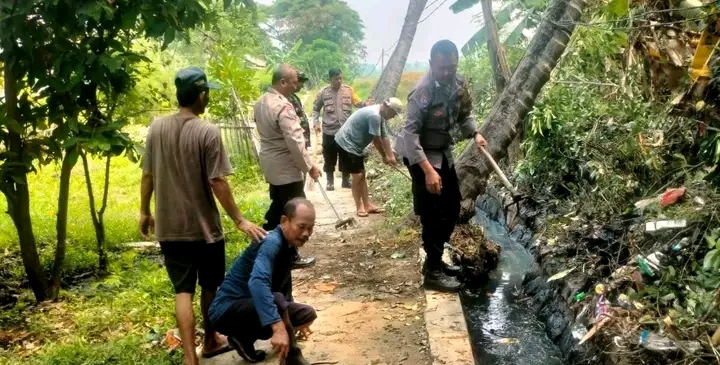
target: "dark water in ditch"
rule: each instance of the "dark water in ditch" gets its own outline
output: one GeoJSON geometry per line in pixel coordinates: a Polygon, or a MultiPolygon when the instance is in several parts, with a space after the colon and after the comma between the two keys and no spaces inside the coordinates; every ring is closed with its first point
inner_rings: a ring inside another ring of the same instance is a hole
{"type": "Polygon", "coordinates": [[[558,347],[546,336],[544,324],[538,321],[529,302],[520,295],[523,276],[534,263],[533,256],[523,247],[522,242],[532,239],[532,233],[524,227],[516,227],[510,232],[496,200],[491,198],[478,200],[474,222],[484,227],[488,238],[502,247],[502,257],[498,269],[493,272],[487,284],[479,289],[466,290],[460,295],[471,339],[476,364],[489,365],[563,365],[558,347]]]}

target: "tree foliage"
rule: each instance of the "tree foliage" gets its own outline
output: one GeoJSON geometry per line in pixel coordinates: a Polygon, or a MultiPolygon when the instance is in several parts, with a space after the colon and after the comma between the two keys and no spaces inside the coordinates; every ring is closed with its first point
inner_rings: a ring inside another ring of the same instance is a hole
{"type": "Polygon", "coordinates": [[[6,148],[0,155],[0,187],[8,202],[8,210],[18,231],[23,262],[37,300],[56,296],[63,262],[69,174],[81,153],[114,156],[129,152],[132,157],[131,141],[121,129],[128,119],[115,113],[122,96],[131,91],[139,77],[137,66],[148,59],[133,49],[134,40],[139,37],[161,39],[164,48],[185,31],[199,24],[205,19],[208,0],[166,2],[152,0],[16,1],[0,3],[0,60],[4,65],[4,96],[0,118],[0,136],[6,148]],[[39,260],[29,212],[29,198],[26,174],[43,164],[62,159],[61,188],[58,215],[58,242],[50,286],[39,260]]]}
{"type": "Polygon", "coordinates": [[[358,13],[348,6],[346,2],[338,0],[277,0],[267,10],[271,20],[271,32],[277,40],[281,42],[285,50],[289,50],[298,41],[303,42],[299,52],[300,57],[306,62],[304,65],[313,69],[320,68],[320,64],[312,65],[307,62],[311,59],[302,55],[306,52],[327,54],[331,52],[336,53],[330,58],[335,62],[342,60],[343,64],[335,64],[334,67],[355,70],[366,55],[365,49],[362,43],[364,38],[364,25],[358,13]],[[319,50],[321,46],[327,46],[333,43],[337,48],[333,47],[324,51],[319,50]],[[323,43],[314,43],[319,40],[323,43]]]}

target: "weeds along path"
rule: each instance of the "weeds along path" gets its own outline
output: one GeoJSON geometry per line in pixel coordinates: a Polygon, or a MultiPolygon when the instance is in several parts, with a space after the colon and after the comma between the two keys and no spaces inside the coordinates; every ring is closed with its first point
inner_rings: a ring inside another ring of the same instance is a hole
{"type": "MultiPolygon", "coordinates": [[[[301,342],[307,359],[312,363],[333,363],[345,365],[392,364],[423,365],[432,363],[429,351],[424,319],[425,295],[419,285],[418,247],[416,239],[397,239],[382,231],[384,216],[378,215],[356,219],[356,226],[338,232],[334,226],[338,219],[316,185],[311,189],[306,189],[306,194],[316,207],[317,217],[314,235],[301,251],[302,256],[316,256],[317,262],[313,268],[293,271],[294,296],[296,301],[311,304],[317,310],[318,318],[312,327],[313,333],[307,341],[301,342]]],[[[343,219],[355,216],[355,208],[350,189],[341,189],[337,183],[337,190],[326,193],[343,219]]],[[[206,364],[242,364],[242,360],[233,352],[202,362],[206,364]]],[[[267,349],[272,355],[264,364],[278,364],[278,359],[271,350],[268,340],[257,344],[258,348],[267,349]]]]}

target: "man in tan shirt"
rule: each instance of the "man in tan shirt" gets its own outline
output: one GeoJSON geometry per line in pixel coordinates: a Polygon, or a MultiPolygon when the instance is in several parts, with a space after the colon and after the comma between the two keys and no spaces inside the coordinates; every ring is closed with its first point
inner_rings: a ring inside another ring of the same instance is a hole
{"type": "MultiPolygon", "coordinates": [[[[321,176],[320,168],[314,164],[305,146],[305,139],[300,120],[293,105],[288,98],[297,89],[298,81],[297,71],[287,65],[281,65],[274,71],[272,79],[272,86],[256,103],[254,107],[255,122],[260,136],[260,165],[266,180],[269,184],[269,192],[271,204],[265,216],[266,222],[263,228],[267,231],[273,230],[279,225],[285,204],[292,199],[298,197],[305,197],[304,188],[304,174],[308,173],[314,181],[321,176]]],[[[313,265],[315,261],[314,257],[302,258],[296,253],[294,264],[294,268],[301,268],[313,265]]]]}
{"type": "Polygon", "coordinates": [[[147,240],[153,228],[155,237],[160,244],[167,271],[176,293],[176,316],[183,345],[185,365],[198,365],[198,357],[195,350],[195,320],[193,308],[193,297],[197,281],[201,287],[201,308],[205,333],[202,357],[212,357],[230,350],[226,338],[216,333],[209,325],[208,310],[225,275],[225,244],[221,218],[215,202],[216,198],[241,231],[247,234],[254,240],[262,239],[267,233],[243,217],[234,200],[231,189],[225,177],[234,173],[224,147],[218,127],[199,118],[204,112],[209,100],[209,89],[218,87],[209,83],[204,72],[195,66],[178,71],[175,81],[180,109],[178,113],[156,119],[150,125],[146,139],[141,192],[140,231],[147,240]],[[150,202],[154,191],[156,221],[150,212],[150,202]]]}

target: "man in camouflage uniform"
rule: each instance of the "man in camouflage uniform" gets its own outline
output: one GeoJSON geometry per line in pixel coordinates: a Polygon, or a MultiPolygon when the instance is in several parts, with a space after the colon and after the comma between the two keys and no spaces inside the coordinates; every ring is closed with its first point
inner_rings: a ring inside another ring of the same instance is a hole
{"type": "Polygon", "coordinates": [[[298,86],[295,92],[291,94],[288,98],[293,105],[295,109],[296,114],[300,119],[303,130],[303,134],[305,138],[305,145],[307,149],[311,145],[310,138],[310,130],[309,121],[303,107],[302,102],[296,94],[301,91],[304,86],[304,83],[309,80],[307,76],[302,72],[298,72],[298,86]]]}
{"type": "MultiPolygon", "coordinates": [[[[363,102],[351,87],[343,83],[343,74],[338,68],[331,68],[329,72],[330,84],[321,90],[318,94],[313,105],[313,122],[317,131],[322,130],[322,140],[324,164],[323,170],[327,175],[327,190],[334,190],[334,173],[338,158],[340,149],[335,140],[335,135],[351,114],[353,106],[361,108],[374,103],[372,99],[363,102]],[[321,109],[324,110],[321,130],[319,119],[321,109]]],[[[339,168],[342,173],[342,188],[351,188],[350,175],[345,166],[341,162],[339,168]]]]}
{"type": "Polygon", "coordinates": [[[473,138],[478,148],[488,144],[479,133],[472,112],[472,102],[467,84],[461,76],[456,74],[458,61],[458,49],[450,40],[441,40],[431,48],[430,69],[409,94],[406,121],[397,137],[395,149],[411,173],[414,210],[421,220],[423,247],[427,255],[423,266],[424,286],[428,289],[451,292],[459,291],[461,284],[455,277],[460,273],[460,267],[445,264],[442,260],[444,244],[449,241],[459,215],[461,198],[458,179],[453,163],[452,148],[454,142],[451,132],[457,128],[464,138],[473,138]]]}

